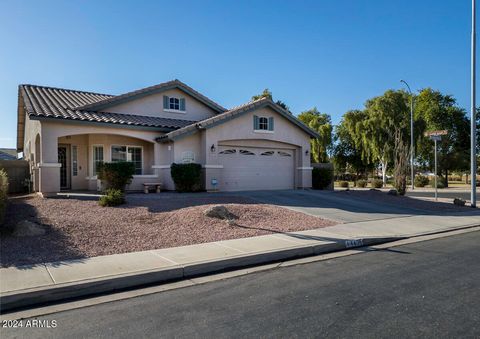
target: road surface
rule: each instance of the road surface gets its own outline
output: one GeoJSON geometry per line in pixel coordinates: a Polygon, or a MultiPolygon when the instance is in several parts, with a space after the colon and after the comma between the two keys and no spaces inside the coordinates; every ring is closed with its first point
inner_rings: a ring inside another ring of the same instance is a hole
{"type": "Polygon", "coordinates": [[[157,338],[162,337],[197,338],[257,338],[317,337],[336,338],[399,338],[406,337],[455,338],[480,337],[480,231],[372,252],[261,272],[220,281],[48,315],[39,320],[56,321],[58,327],[51,329],[26,328],[20,329],[2,329],[2,337],[55,338],[157,338]]]}

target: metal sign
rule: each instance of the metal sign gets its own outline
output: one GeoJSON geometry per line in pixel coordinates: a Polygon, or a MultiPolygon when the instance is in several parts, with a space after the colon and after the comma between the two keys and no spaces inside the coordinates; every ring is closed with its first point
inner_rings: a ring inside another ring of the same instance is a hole
{"type": "Polygon", "coordinates": [[[425,136],[430,136],[430,137],[434,136],[438,136],[447,135],[448,133],[448,131],[446,130],[439,130],[435,131],[429,131],[424,133],[425,136]]]}

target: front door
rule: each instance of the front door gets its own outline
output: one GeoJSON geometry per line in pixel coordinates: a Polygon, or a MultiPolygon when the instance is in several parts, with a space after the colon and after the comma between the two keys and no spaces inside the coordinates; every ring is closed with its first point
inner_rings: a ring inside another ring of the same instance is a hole
{"type": "Polygon", "coordinates": [[[60,146],[58,146],[58,161],[61,165],[60,172],[60,188],[63,189],[69,189],[70,187],[70,181],[69,154],[69,150],[68,146],[64,145],[60,146]]]}

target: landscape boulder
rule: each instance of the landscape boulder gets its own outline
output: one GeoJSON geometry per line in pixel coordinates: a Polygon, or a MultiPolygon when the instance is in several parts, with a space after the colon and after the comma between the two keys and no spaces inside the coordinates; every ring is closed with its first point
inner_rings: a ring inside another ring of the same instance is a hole
{"type": "Polygon", "coordinates": [[[237,216],[229,211],[224,205],[215,205],[217,206],[212,206],[208,208],[204,211],[204,215],[208,217],[222,219],[220,220],[225,220],[229,221],[238,219],[238,216],[237,216]]]}
{"type": "Polygon", "coordinates": [[[16,224],[13,232],[13,236],[19,237],[40,236],[44,235],[46,232],[44,228],[40,225],[34,222],[33,222],[26,220],[22,220],[16,224]]]}
{"type": "Polygon", "coordinates": [[[454,198],[453,202],[455,204],[453,205],[461,206],[465,206],[466,202],[464,199],[458,198],[454,198]]]}

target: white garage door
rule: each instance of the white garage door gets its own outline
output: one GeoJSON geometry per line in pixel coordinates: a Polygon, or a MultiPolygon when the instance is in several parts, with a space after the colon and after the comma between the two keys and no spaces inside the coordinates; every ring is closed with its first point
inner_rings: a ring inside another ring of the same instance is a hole
{"type": "Polygon", "coordinates": [[[294,161],[293,150],[277,149],[238,147],[232,147],[222,146],[219,150],[219,160],[221,165],[223,165],[221,184],[221,189],[226,191],[247,190],[282,189],[290,189],[294,188],[294,161]]]}

